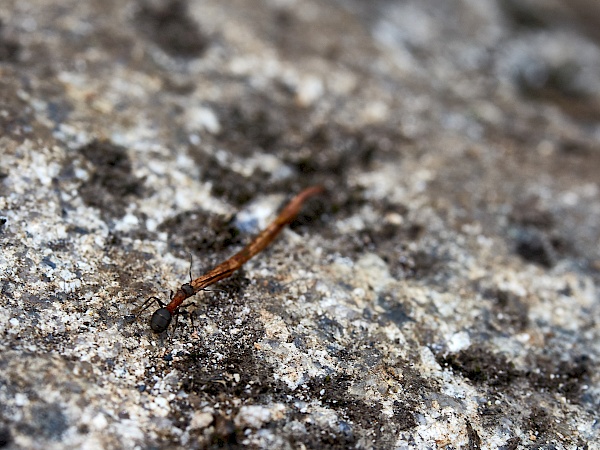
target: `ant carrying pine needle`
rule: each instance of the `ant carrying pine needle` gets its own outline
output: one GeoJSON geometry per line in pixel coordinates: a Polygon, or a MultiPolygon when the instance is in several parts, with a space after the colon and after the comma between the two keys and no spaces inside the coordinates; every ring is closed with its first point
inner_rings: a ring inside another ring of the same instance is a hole
{"type": "Polygon", "coordinates": [[[161,333],[167,330],[173,316],[185,300],[218,281],[229,277],[249,260],[270,244],[284,227],[295,219],[306,199],[325,191],[322,186],[314,186],[304,190],[291,200],[272,223],[252,240],[245,248],[203,275],[181,286],[179,290],[171,297],[170,302],[166,305],[156,297],[150,297],[139,310],[138,314],[145,310],[153,302],[159,303],[160,308],[153,313],[150,324],[153,333],[161,333]]]}

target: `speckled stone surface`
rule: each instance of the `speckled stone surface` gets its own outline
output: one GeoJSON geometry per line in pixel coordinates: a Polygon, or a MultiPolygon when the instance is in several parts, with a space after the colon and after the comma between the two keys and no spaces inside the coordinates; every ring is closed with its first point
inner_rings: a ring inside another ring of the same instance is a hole
{"type": "Polygon", "coordinates": [[[600,434],[600,53],[593,1],[357,1],[232,0],[228,1],[2,0],[0,19],[0,448],[15,449],[287,448],[434,449],[599,449],[600,434]],[[329,193],[311,200],[272,246],[210,292],[197,295],[169,336],[154,336],[148,326],[152,307],[132,323],[129,317],[151,295],[168,301],[170,292],[189,280],[189,257],[194,277],[236,252],[272,219],[286,199],[312,184],[324,184],[329,193]]]}

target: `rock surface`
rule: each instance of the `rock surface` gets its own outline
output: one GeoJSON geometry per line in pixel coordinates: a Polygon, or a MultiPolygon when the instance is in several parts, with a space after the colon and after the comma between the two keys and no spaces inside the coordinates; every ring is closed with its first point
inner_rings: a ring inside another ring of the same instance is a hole
{"type": "Polygon", "coordinates": [[[82,448],[451,448],[599,448],[600,430],[600,52],[589,2],[491,1],[230,0],[226,1],[4,0],[0,13],[0,300],[0,448],[82,448]],[[154,336],[148,328],[149,309],[133,324],[127,318],[151,295],[167,300],[169,291],[188,281],[189,254],[194,276],[233,254],[272,218],[283,201],[304,187],[321,183],[329,194],[311,200],[289,230],[234,277],[197,296],[170,336],[154,336]]]}

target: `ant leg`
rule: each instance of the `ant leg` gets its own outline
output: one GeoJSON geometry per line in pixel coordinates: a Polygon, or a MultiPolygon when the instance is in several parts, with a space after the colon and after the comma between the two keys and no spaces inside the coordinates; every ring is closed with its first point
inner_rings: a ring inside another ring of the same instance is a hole
{"type": "Polygon", "coordinates": [[[149,308],[153,303],[157,303],[161,308],[164,307],[164,303],[158,298],[153,296],[147,299],[137,311],[133,314],[126,315],[124,319],[126,323],[131,323],[135,322],[142,312],[149,308]]]}
{"type": "Polygon", "coordinates": [[[178,325],[179,319],[179,311],[177,311],[177,313],[173,316],[175,316],[175,320],[172,327],[171,326],[171,330],[170,334],[168,330],[167,331],[167,335],[169,339],[170,342],[172,342],[176,330],[178,325]]]}
{"type": "MultiPolygon", "coordinates": [[[[175,334],[174,333],[177,328],[178,323],[180,314],[184,312],[184,308],[187,308],[191,306],[197,306],[195,302],[190,302],[180,307],[176,314],[175,315],[175,321],[172,330],[173,335],[175,334]]],[[[190,313],[190,319],[192,322],[192,328],[194,327],[192,315],[192,313],[190,313]]]]}
{"type": "Polygon", "coordinates": [[[192,333],[194,333],[195,327],[194,321],[193,318],[194,314],[192,313],[190,313],[190,319],[192,331],[192,333]]]}
{"type": "Polygon", "coordinates": [[[148,307],[154,303],[158,303],[158,305],[162,308],[164,308],[165,304],[158,298],[153,296],[148,298],[140,308],[137,313],[136,316],[147,309],[148,307]]]}

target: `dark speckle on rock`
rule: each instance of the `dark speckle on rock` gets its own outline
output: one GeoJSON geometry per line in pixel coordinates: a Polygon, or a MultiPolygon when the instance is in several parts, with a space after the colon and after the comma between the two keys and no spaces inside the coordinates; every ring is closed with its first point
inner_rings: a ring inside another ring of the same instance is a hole
{"type": "Polygon", "coordinates": [[[57,268],[56,267],[56,265],[50,258],[46,257],[41,261],[45,264],[53,269],[57,268]]]}
{"type": "Polygon", "coordinates": [[[59,406],[55,404],[41,404],[38,406],[31,409],[33,423],[29,425],[33,426],[33,432],[38,433],[43,437],[53,441],[59,441],[62,437],[68,427],[68,423],[67,419],[59,406]]]}
{"type": "Polygon", "coordinates": [[[385,311],[384,315],[387,319],[392,321],[400,327],[405,323],[412,320],[406,308],[407,307],[393,297],[394,296],[385,295],[379,298],[379,305],[386,310],[385,311]]]}
{"type": "Polygon", "coordinates": [[[8,34],[6,30],[6,26],[0,18],[0,62],[18,62],[21,50],[21,46],[18,40],[8,34]]]}
{"type": "Polygon", "coordinates": [[[555,262],[554,256],[554,252],[551,245],[546,238],[538,233],[525,231],[519,234],[516,245],[516,252],[525,260],[549,268],[553,266],[555,262]]]}
{"type": "Polygon", "coordinates": [[[79,152],[91,163],[92,176],[78,189],[82,198],[89,206],[99,207],[103,215],[110,217],[118,217],[124,214],[127,203],[133,196],[140,196],[142,192],[142,182],[133,175],[130,161],[125,148],[106,141],[99,141],[95,140],[86,145],[79,148],[79,152]]]}
{"type": "Polygon", "coordinates": [[[474,349],[464,350],[455,355],[451,355],[440,357],[437,360],[443,365],[448,365],[455,370],[474,382],[479,383],[485,382],[494,385],[501,385],[510,384],[519,374],[512,364],[507,361],[502,355],[493,355],[480,348],[472,348],[474,349]]]}
{"type": "Polygon", "coordinates": [[[506,444],[499,447],[500,450],[516,450],[521,442],[520,438],[516,437],[511,437],[506,443],[506,444]]]}
{"type": "Polygon", "coordinates": [[[466,422],[466,423],[468,439],[469,440],[468,445],[468,449],[471,450],[477,450],[481,449],[481,440],[477,432],[473,427],[469,421],[466,422]]]}
{"type": "Polygon", "coordinates": [[[162,50],[171,55],[177,57],[193,58],[201,56],[208,44],[208,40],[201,31],[198,25],[190,15],[188,9],[188,2],[184,0],[167,0],[158,2],[148,2],[141,7],[137,17],[139,28],[145,36],[155,42],[162,50]]]}
{"type": "Polygon", "coordinates": [[[4,448],[5,447],[9,444],[11,443],[11,434],[9,430],[9,429],[4,426],[0,426],[0,448],[4,448]]]}

